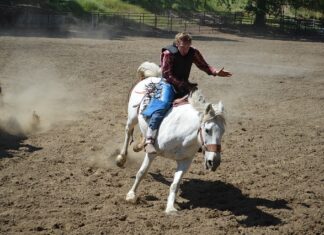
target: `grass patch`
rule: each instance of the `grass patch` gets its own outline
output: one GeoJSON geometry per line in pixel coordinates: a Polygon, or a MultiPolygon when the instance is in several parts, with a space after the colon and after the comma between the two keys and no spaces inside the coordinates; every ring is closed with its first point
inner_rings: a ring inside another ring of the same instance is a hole
{"type": "Polygon", "coordinates": [[[147,13],[148,11],[139,6],[134,5],[120,0],[76,0],[76,2],[78,2],[80,6],[82,6],[85,11],[90,11],[109,12],[122,12],[143,13],[147,13]]]}
{"type": "Polygon", "coordinates": [[[233,1],[233,3],[224,3],[227,1],[221,1],[207,0],[203,1],[191,0],[156,0],[152,1],[148,0],[49,0],[49,5],[53,8],[57,10],[64,11],[76,11],[77,13],[84,12],[98,11],[101,12],[121,12],[144,13],[159,13],[171,10],[181,13],[193,12],[210,11],[212,12],[217,11],[228,11],[226,12],[242,11],[247,1],[248,0],[237,1],[233,1]]]}

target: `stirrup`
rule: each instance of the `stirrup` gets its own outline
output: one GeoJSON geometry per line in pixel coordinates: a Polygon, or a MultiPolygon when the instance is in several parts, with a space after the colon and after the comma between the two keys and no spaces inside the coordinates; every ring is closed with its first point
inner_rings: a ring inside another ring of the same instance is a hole
{"type": "Polygon", "coordinates": [[[154,145],[155,143],[155,138],[154,138],[150,136],[151,137],[147,137],[145,143],[145,147],[147,144],[151,144],[154,145]]]}
{"type": "Polygon", "coordinates": [[[157,152],[153,144],[151,143],[146,143],[145,146],[145,152],[151,154],[156,154],[157,152]]]}

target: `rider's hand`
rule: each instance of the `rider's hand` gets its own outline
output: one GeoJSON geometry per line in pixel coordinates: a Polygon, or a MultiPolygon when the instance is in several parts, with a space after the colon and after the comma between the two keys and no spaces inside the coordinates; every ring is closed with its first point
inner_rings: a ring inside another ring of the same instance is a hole
{"type": "Polygon", "coordinates": [[[189,81],[185,82],[183,80],[180,84],[180,86],[181,90],[186,91],[187,91],[187,92],[192,90],[196,88],[197,88],[198,84],[196,83],[190,83],[189,81]]]}
{"type": "Polygon", "coordinates": [[[198,84],[196,83],[194,83],[188,82],[188,86],[189,90],[192,90],[197,88],[198,84]]]}
{"type": "Polygon", "coordinates": [[[187,90],[188,88],[188,83],[183,81],[180,82],[178,87],[182,90],[187,90]]]}
{"type": "Polygon", "coordinates": [[[229,77],[233,75],[228,71],[224,70],[224,68],[222,68],[222,69],[218,71],[216,70],[214,70],[213,75],[216,76],[225,77],[229,77]]]}

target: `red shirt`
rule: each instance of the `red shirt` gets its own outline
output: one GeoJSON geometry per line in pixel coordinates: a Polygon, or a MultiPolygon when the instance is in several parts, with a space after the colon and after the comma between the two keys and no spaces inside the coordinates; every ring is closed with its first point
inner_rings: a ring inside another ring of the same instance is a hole
{"type": "MultiPolygon", "coordinates": [[[[172,70],[174,57],[170,51],[166,50],[162,52],[161,57],[161,68],[163,77],[167,80],[167,82],[173,85],[177,89],[178,89],[181,82],[177,77],[175,77],[172,70]]],[[[193,63],[201,70],[205,72],[209,75],[213,75],[216,70],[216,69],[208,64],[203,57],[198,49],[192,47],[195,51],[193,59],[193,63]]]]}

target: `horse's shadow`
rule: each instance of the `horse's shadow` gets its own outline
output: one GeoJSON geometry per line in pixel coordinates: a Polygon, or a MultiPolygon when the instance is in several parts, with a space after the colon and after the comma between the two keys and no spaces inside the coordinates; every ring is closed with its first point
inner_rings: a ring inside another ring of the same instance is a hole
{"type": "Polygon", "coordinates": [[[0,159],[3,158],[9,158],[13,157],[13,155],[10,150],[14,150],[19,151],[23,148],[25,152],[32,152],[37,151],[42,149],[43,148],[33,146],[28,144],[24,144],[23,141],[27,139],[27,137],[23,135],[13,135],[6,132],[0,129],[0,159]]]}
{"type": "MultiPolygon", "coordinates": [[[[206,181],[198,179],[192,179],[183,182],[180,187],[181,191],[180,197],[189,200],[186,202],[178,203],[181,209],[206,208],[222,211],[230,211],[236,216],[240,216],[245,217],[241,221],[239,217],[237,220],[238,223],[244,226],[250,227],[255,226],[266,226],[277,225],[282,223],[281,219],[257,207],[265,207],[273,209],[292,209],[287,205],[287,201],[283,200],[270,200],[262,198],[251,198],[246,195],[244,195],[240,189],[231,184],[220,181],[206,181]]],[[[170,182],[165,179],[161,174],[157,174],[151,173],[152,177],[158,181],[170,185],[170,182]]]]}

